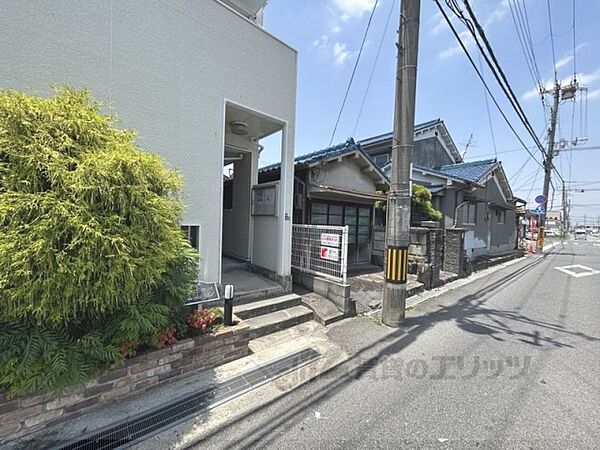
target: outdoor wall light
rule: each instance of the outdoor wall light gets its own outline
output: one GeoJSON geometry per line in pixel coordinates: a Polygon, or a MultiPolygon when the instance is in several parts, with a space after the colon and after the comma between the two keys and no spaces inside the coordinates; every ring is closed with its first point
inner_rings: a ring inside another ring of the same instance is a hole
{"type": "Polygon", "coordinates": [[[244,136],[248,134],[248,125],[246,122],[242,121],[231,121],[230,124],[230,131],[234,134],[244,136]]]}

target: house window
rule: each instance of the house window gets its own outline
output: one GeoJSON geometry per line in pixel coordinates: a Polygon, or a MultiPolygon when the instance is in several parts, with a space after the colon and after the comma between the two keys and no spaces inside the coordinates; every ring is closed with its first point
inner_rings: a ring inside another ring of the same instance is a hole
{"type": "Polygon", "coordinates": [[[390,161],[390,155],[388,154],[380,154],[373,157],[375,163],[380,167],[384,166],[386,164],[390,161]]]}
{"type": "Polygon", "coordinates": [[[504,224],[506,219],[506,211],[502,210],[497,210],[496,213],[496,218],[497,224],[504,224]]]}
{"type": "Polygon", "coordinates": [[[477,209],[477,204],[475,203],[469,203],[463,207],[463,225],[476,225],[477,209]]]}
{"type": "Polygon", "coordinates": [[[181,229],[185,237],[191,246],[195,249],[199,251],[200,228],[199,225],[181,225],[181,229]]]}

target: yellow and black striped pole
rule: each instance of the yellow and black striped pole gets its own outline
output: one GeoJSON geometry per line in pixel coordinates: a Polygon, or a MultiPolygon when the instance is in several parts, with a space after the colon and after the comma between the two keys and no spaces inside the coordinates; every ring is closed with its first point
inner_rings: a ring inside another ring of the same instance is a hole
{"type": "Polygon", "coordinates": [[[387,248],[385,276],[387,282],[392,283],[405,284],[407,281],[408,257],[408,247],[395,247],[391,246],[387,248]]]}

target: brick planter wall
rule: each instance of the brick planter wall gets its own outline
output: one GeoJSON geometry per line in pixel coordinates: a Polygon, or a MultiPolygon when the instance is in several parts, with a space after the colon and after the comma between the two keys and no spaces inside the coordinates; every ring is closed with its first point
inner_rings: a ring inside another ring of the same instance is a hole
{"type": "Polygon", "coordinates": [[[60,392],[7,399],[0,395],[0,443],[39,431],[51,424],[67,420],[75,415],[79,415],[105,402],[143,391],[151,387],[181,379],[191,375],[200,370],[226,363],[245,356],[249,353],[248,342],[250,338],[249,327],[242,322],[235,326],[222,329],[214,333],[183,340],[174,345],[145,353],[127,360],[120,366],[105,372],[83,385],[64,389],[60,392]]]}

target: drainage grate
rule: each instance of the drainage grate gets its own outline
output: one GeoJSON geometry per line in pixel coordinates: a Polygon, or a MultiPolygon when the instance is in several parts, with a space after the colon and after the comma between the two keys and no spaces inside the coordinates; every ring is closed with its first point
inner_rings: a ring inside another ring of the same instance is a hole
{"type": "Polygon", "coordinates": [[[54,447],[61,450],[107,450],[128,447],[157,433],[167,427],[175,425],[192,415],[202,413],[243,394],[253,389],[318,359],[321,355],[315,350],[311,348],[306,348],[283,357],[187,396],[166,404],[153,410],[134,416],[94,432],[94,433],[63,446],[54,447]]]}

